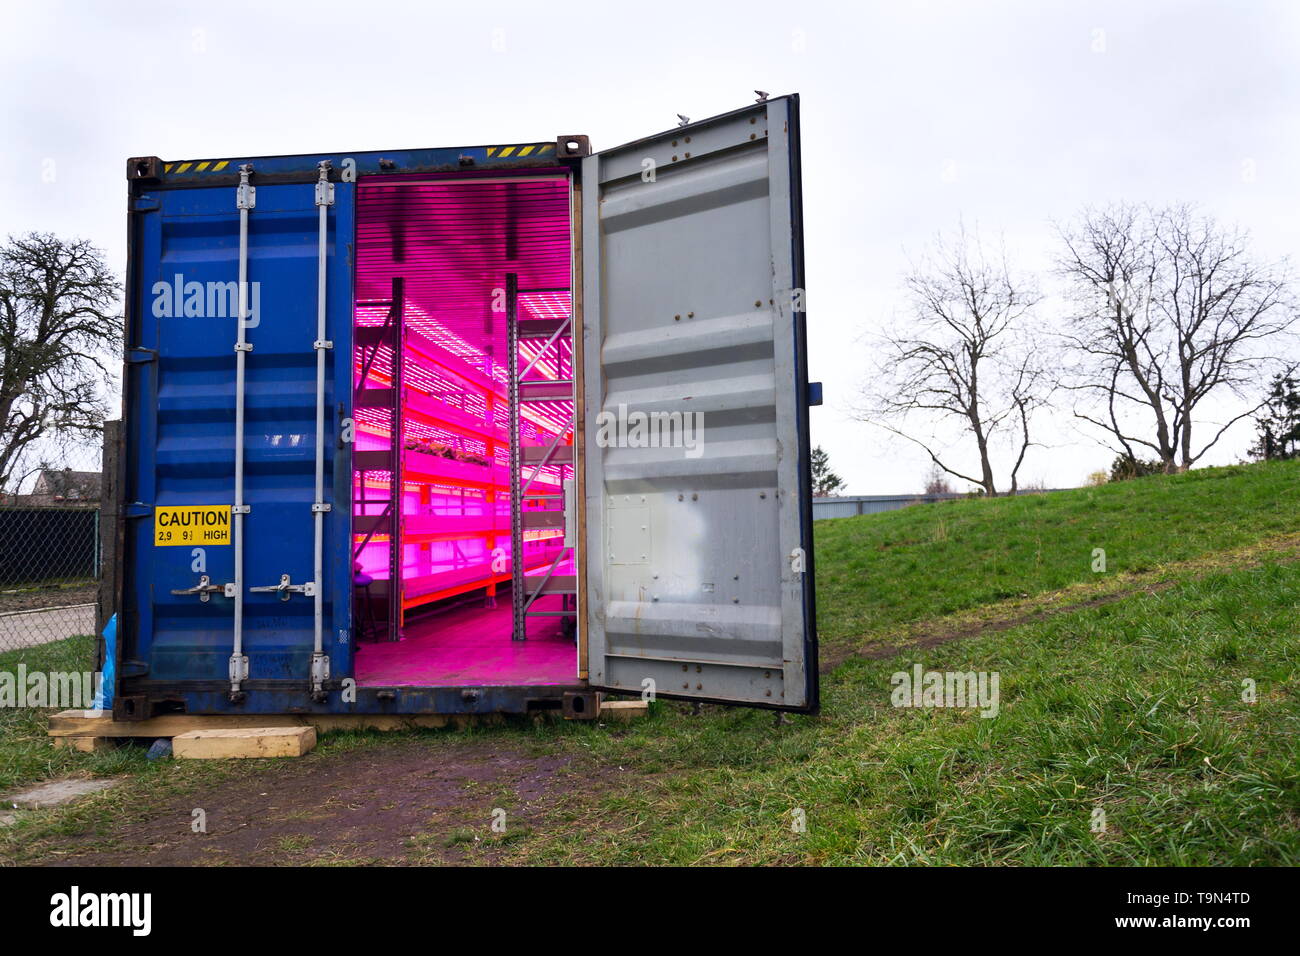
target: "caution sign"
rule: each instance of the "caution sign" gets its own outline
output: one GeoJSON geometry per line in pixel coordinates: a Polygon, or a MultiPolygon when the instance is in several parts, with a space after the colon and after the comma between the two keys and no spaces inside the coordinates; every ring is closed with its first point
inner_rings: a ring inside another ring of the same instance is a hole
{"type": "Polygon", "coordinates": [[[213,546],[230,544],[231,506],[180,506],[155,508],[155,546],[213,546]]]}

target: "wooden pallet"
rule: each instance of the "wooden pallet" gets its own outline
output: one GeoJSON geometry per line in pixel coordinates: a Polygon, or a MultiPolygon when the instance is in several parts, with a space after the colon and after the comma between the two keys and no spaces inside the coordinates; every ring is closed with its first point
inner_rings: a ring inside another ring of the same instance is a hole
{"type": "MultiPolygon", "coordinates": [[[[173,738],[195,732],[311,727],[318,734],[334,730],[360,730],[393,731],[420,728],[435,728],[498,725],[505,722],[504,715],[375,715],[343,714],[277,715],[210,715],[166,714],[138,721],[115,721],[109,713],[66,709],[49,717],[47,732],[55,746],[94,753],[112,746],[115,739],[138,738],[173,738]]],[[[648,715],[648,705],[641,700],[611,701],[601,699],[598,719],[623,722],[648,715]]],[[[536,714],[535,719],[544,719],[545,714],[536,714]]]]}
{"type": "Polygon", "coordinates": [[[66,710],[50,716],[47,732],[56,747],[66,747],[86,752],[104,749],[116,738],[175,738],[183,734],[198,731],[309,727],[320,733],[335,730],[362,730],[391,731],[418,728],[464,727],[474,725],[495,724],[504,721],[499,715],[211,715],[166,714],[139,721],[114,721],[110,713],[76,710],[66,710]]]}

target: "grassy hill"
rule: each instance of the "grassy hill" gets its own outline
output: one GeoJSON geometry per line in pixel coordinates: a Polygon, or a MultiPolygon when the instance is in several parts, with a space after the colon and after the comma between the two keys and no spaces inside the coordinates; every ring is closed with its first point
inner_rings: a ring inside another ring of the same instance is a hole
{"type": "Polygon", "coordinates": [[[1176,476],[1160,476],[1090,488],[990,500],[961,500],[872,516],[821,521],[816,526],[818,628],[823,646],[834,653],[847,643],[889,635],[901,625],[1061,589],[1071,589],[1075,596],[1110,590],[1131,577],[1192,560],[1252,546],[1277,535],[1300,532],[1300,462],[1286,462],[1199,470],[1176,476]],[[1093,572],[1094,549],[1105,550],[1106,572],[1093,572]]]}
{"type": "MultiPolygon", "coordinates": [[[[817,523],[818,610],[824,655],[823,714],[775,723],[772,713],[658,702],[650,719],[622,728],[575,723],[410,735],[438,760],[485,743],[493,753],[545,755],[571,772],[564,795],[504,836],[488,832],[486,811],[456,830],[457,858],[509,863],[1139,864],[1300,864],[1300,462],[1224,468],[1013,499],[962,501],[817,523]],[[984,719],[975,709],[893,707],[893,676],[917,664],[928,670],[999,674],[998,716],[984,719]],[[1105,571],[1094,570],[1094,549],[1105,549],[1105,571]]],[[[210,785],[215,772],[123,754],[50,756],[29,726],[27,745],[0,744],[0,752],[99,772],[130,770],[139,781],[91,808],[55,813],[0,838],[0,852],[23,860],[80,829],[149,812],[149,793],[210,785]]],[[[410,842],[410,862],[442,862],[447,819],[435,820],[410,842]]],[[[374,735],[329,735],[309,760],[326,760],[384,746],[374,735]]],[[[526,799],[518,791],[486,794],[482,799],[513,808],[526,799]]],[[[229,773],[274,774],[245,766],[229,773]]],[[[362,862],[336,853],[329,862],[362,862]]]]}

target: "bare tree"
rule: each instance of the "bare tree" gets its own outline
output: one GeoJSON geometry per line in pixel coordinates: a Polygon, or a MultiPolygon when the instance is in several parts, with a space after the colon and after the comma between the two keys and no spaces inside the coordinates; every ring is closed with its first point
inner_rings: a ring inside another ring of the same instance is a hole
{"type": "Polygon", "coordinates": [[[31,233],[0,246],[0,488],[11,487],[24,461],[45,442],[98,433],[107,411],[102,384],[111,377],[105,360],[120,353],[123,317],[117,310],[120,286],[103,261],[102,252],[85,240],[64,240],[49,234],[31,233]]]}
{"type": "Polygon", "coordinates": [[[1232,425],[1260,410],[1257,404],[1229,418],[1197,449],[1192,440],[1199,407],[1212,395],[1226,392],[1242,398],[1258,380],[1261,367],[1276,361],[1264,340],[1289,330],[1296,318],[1288,287],[1290,279],[1285,263],[1260,264],[1249,255],[1247,234],[1223,227],[1185,205],[1159,208],[1119,204],[1105,209],[1086,209],[1072,226],[1058,229],[1064,245],[1058,267],[1070,284],[1075,305],[1066,339],[1077,360],[1060,382],[1083,399],[1073,413],[1112,437],[1120,454],[1136,462],[1148,449],[1157,456],[1167,473],[1186,470],[1212,448],[1232,425]]]}
{"type": "Polygon", "coordinates": [[[979,486],[989,495],[997,494],[993,450],[1003,440],[1010,445],[1013,460],[1007,476],[1011,494],[1016,493],[1020,468],[1031,445],[1030,424],[1034,411],[1045,402],[1050,387],[1041,352],[1031,347],[1025,323],[1040,297],[1032,282],[1012,275],[1003,248],[991,252],[961,227],[951,243],[939,235],[931,252],[912,267],[904,282],[912,304],[906,329],[885,335],[879,370],[865,391],[866,404],[859,416],[919,445],[941,471],[979,486]],[[964,439],[965,459],[978,459],[978,475],[962,472],[959,460],[941,448],[931,429],[955,422],[964,439]]]}

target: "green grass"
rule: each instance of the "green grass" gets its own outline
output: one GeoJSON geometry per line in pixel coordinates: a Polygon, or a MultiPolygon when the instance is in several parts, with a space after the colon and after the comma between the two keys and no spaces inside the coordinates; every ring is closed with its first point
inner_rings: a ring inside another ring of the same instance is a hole
{"type": "Polygon", "coordinates": [[[630,785],[601,796],[594,807],[575,808],[567,825],[539,831],[512,850],[514,862],[542,863],[1103,864],[1294,864],[1300,861],[1300,650],[1297,646],[1300,566],[1270,565],[1208,577],[1156,595],[1137,597],[988,636],[881,661],[852,661],[825,682],[825,714],[774,729],[770,715],[734,710],[693,718],[672,705],[622,738],[582,728],[578,734],[600,764],[624,766],[630,785]],[[928,670],[997,671],[1001,678],[1001,714],[986,720],[973,711],[900,709],[890,705],[891,675],[919,662],[928,670]],[[1256,682],[1257,702],[1242,701],[1243,679],[1256,682]],[[1107,814],[1105,833],[1090,830],[1097,807],[1107,814]],[[793,810],[806,814],[806,833],[792,832],[793,810]]]}
{"type": "Polygon", "coordinates": [[[989,500],[973,499],[917,506],[886,514],[817,522],[815,547],[819,636],[825,648],[834,649],[924,618],[938,617],[1004,600],[1101,580],[1092,569],[1094,549],[1105,549],[1106,575],[1139,572],[1252,543],[1269,535],[1300,531],[1300,461],[1196,470],[1178,476],[1160,476],[1084,489],[989,500]]]}
{"type": "MultiPolygon", "coordinates": [[[[142,764],[144,759],[130,748],[93,754],[80,754],[67,750],[53,748],[46,733],[47,716],[53,710],[3,707],[0,711],[0,792],[28,783],[74,771],[82,771],[94,775],[110,774],[124,771],[142,764]]],[[[18,673],[19,664],[25,664],[28,672],[85,672],[94,668],[94,638],[89,636],[79,636],[8,652],[0,653],[0,672],[18,673]]]]}
{"type": "MultiPolygon", "coordinates": [[[[1297,865],[1300,858],[1300,551],[1250,546],[1300,531],[1300,463],[1215,469],[1048,495],[917,508],[817,524],[819,618],[825,643],[844,649],[875,635],[896,635],[921,622],[962,634],[971,620],[1006,618],[1005,628],[878,661],[852,657],[822,679],[823,713],[776,725],[770,712],[657,702],[648,719],[625,726],[564,723],[474,730],[505,748],[567,756],[592,782],[507,839],[464,827],[430,830],[411,839],[411,862],[438,862],[446,851],[498,863],[875,864],[1297,865]],[[986,720],[972,710],[895,708],[890,676],[916,663],[934,671],[988,671],[1000,674],[1000,713],[986,720]],[[1064,602],[1033,619],[1006,614],[1009,601],[1123,579],[1150,585],[1157,571],[1164,589],[1112,588],[1105,603],[1064,602]],[[1096,576],[1090,566],[1094,547],[1106,548],[1108,571],[1096,576]],[[1105,811],[1106,830],[1093,832],[1097,810],[1105,811]],[[1254,682],[1255,701],[1243,700],[1244,681],[1254,682]],[[794,832],[795,810],[806,819],[806,832],[794,832]]],[[[0,854],[17,858],[57,844],[60,833],[109,832],[111,822],[148,813],[152,801],[252,768],[189,762],[147,764],[139,747],[92,756],[48,749],[41,715],[0,713],[0,783],[66,772],[129,772],[132,784],[0,832],[0,854]]],[[[342,752],[374,746],[377,734],[327,734],[320,750],[342,752]]],[[[343,865],[362,861],[320,846],[283,848],[304,861],[343,865]]],[[[83,661],[89,643],[25,651],[83,661]]],[[[456,747],[455,736],[413,734],[433,747],[456,747]]],[[[510,794],[491,798],[511,811],[510,794]]]]}

